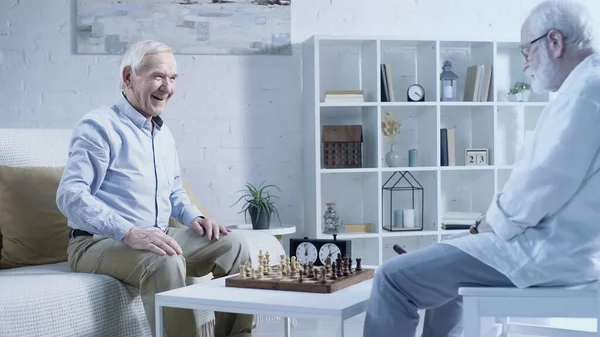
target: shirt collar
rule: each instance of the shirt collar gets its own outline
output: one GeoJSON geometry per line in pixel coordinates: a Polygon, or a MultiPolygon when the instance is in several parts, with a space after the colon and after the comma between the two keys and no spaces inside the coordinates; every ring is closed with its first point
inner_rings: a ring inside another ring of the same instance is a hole
{"type": "Polygon", "coordinates": [[[595,53],[590,55],[580,62],[570,73],[559,88],[555,94],[559,94],[565,91],[575,83],[579,77],[587,72],[588,68],[593,66],[596,62],[600,61],[600,54],[595,53]]]}
{"type": "MultiPolygon", "coordinates": [[[[122,91],[117,100],[116,105],[117,109],[124,115],[130,119],[138,128],[142,130],[147,129],[151,129],[150,120],[145,117],[132,106],[125,96],[122,91]]],[[[158,130],[163,126],[163,121],[160,116],[152,117],[152,121],[158,130]]]]}

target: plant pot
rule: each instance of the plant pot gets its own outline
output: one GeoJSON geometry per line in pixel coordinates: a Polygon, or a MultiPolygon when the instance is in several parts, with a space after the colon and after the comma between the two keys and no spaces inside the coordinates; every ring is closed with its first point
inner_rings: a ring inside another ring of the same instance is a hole
{"type": "Polygon", "coordinates": [[[254,230],[260,230],[269,229],[270,227],[271,214],[265,210],[261,210],[260,213],[259,213],[257,208],[249,208],[248,210],[250,214],[252,226],[254,230]]]}

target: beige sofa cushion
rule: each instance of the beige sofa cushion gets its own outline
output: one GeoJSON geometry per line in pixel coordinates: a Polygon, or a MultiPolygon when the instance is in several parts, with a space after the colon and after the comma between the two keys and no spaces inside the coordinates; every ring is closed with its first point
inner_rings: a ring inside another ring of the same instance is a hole
{"type": "Polygon", "coordinates": [[[66,250],[68,243],[68,231],[67,220],[56,206],[56,192],[63,172],[63,168],[39,167],[18,167],[0,166],[0,231],[2,235],[2,246],[0,264],[1,269],[32,265],[46,264],[67,261],[66,250]]]}
{"type": "MultiPolygon", "coordinates": [[[[206,210],[204,204],[200,202],[200,201],[194,193],[191,187],[186,181],[182,179],[182,184],[187,193],[191,203],[196,206],[205,217],[210,218],[210,216],[206,210]]],[[[179,222],[175,219],[171,217],[169,220],[169,227],[185,227],[184,225],[179,222]]]]}

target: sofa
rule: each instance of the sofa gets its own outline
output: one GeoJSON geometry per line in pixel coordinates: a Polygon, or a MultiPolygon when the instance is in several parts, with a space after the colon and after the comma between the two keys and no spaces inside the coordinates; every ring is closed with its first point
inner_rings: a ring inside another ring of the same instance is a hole
{"type": "MultiPolygon", "coordinates": [[[[54,200],[61,172],[67,158],[71,129],[0,129],[0,337],[15,336],[137,336],[151,336],[138,289],[107,276],[72,272],[66,260],[66,250],[68,242],[68,228],[64,216],[59,212],[54,200]]],[[[250,230],[244,234],[251,247],[253,264],[258,264],[258,250],[271,252],[271,264],[279,264],[279,256],[286,253],[276,237],[250,230]]],[[[207,337],[213,335],[214,313],[209,311],[194,310],[198,326],[197,336],[207,337]]],[[[213,277],[209,274],[198,278],[187,278],[188,285],[207,281],[213,277]]],[[[185,185],[192,202],[208,214],[189,187],[185,185]]],[[[255,316],[255,324],[270,320],[279,320],[279,317],[255,316]]],[[[169,226],[182,226],[172,219],[169,226]]]]}

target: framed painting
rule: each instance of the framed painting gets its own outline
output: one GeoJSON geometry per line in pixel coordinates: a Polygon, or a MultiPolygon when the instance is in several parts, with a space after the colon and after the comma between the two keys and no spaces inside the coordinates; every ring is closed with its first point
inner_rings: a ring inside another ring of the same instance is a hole
{"type": "Polygon", "coordinates": [[[117,1],[101,0],[77,0],[77,53],[82,54],[122,54],[130,44],[140,40],[157,40],[170,46],[176,54],[213,54],[246,55],[258,54],[291,55],[291,0],[121,0],[117,1]]]}

